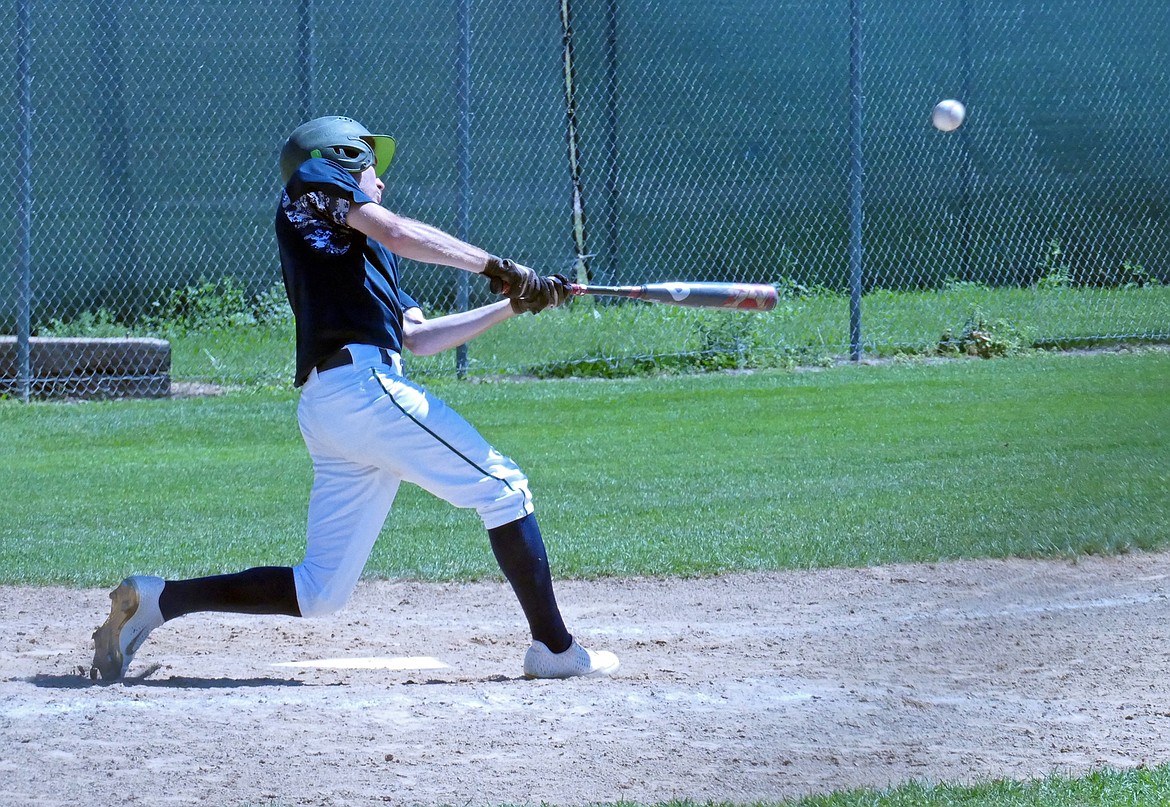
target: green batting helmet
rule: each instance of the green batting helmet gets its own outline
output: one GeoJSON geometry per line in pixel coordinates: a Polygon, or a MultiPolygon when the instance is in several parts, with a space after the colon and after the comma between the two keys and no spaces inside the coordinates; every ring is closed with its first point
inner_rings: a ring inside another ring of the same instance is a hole
{"type": "Polygon", "coordinates": [[[297,127],[288,138],[281,151],[280,164],[282,180],[286,183],[301,164],[310,159],[318,157],[330,160],[350,172],[359,173],[373,164],[379,176],[387,169],[395,153],[396,141],[388,135],[374,135],[360,123],[348,117],[328,116],[314,119],[297,127]]]}

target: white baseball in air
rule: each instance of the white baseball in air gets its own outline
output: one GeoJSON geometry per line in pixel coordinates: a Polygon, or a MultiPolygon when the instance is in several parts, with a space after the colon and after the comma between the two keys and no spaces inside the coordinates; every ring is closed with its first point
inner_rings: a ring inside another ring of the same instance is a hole
{"type": "Polygon", "coordinates": [[[955,130],[963,123],[966,113],[964,105],[957,100],[948,99],[939,102],[932,110],[931,119],[935,128],[941,131],[948,132],[955,130]]]}

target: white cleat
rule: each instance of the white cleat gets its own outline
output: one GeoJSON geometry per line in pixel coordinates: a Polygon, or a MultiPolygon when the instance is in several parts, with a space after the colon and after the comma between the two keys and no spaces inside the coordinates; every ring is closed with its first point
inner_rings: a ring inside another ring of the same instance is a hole
{"type": "Polygon", "coordinates": [[[91,678],[96,670],[103,680],[112,681],[124,677],[134,655],[153,629],[164,623],[159,606],[159,599],[165,583],[161,577],[133,576],[127,578],[109,595],[112,602],[110,614],[105,623],[93,633],[95,653],[91,669],[91,678]]]}
{"type": "Polygon", "coordinates": [[[616,655],[608,651],[589,651],[573,640],[569,648],[561,653],[553,653],[543,642],[533,641],[526,653],[523,666],[525,678],[558,679],[576,677],[597,677],[610,676],[620,668],[620,662],[616,655]]]}

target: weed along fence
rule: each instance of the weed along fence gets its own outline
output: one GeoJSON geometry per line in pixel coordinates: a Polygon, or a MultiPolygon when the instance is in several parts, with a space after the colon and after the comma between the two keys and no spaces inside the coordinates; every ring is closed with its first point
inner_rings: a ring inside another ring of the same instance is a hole
{"type": "MultiPolygon", "coordinates": [[[[17,0],[0,10],[0,30],[17,46],[1,56],[17,103],[0,108],[0,146],[11,156],[10,193],[1,200],[13,271],[0,303],[0,332],[13,339],[15,359],[0,365],[4,396],[46,395],[35,339],[88,339],[94,358],[114,338],[130,353],[142,338],[169,344],[173,379],[228,385],[289,383],[293,335],[272,233],[281,141],[298,123],[323,114],[348,114],[399,140],[385,195],[388,206],[533,267],[605,285],[691,280],[766,282],[781,289],[781,304],[770,315],[678,310],[643,303],[585,299],[494,330],[454,355],[408,358],[413,372],[447,375],[621,373],[645,369],[762,366],[904,352],[1007,352],[1024,347],[1170,338],[1170,107],[1148,101],[1170,92],[1170,5],[1158,0],[1023,5],[1002,0],[796,0],[550,2],[546,0],[424,0],[396,9],[394,26],[354,30],[345,20],[377,18],[380,4],[353,0],[344,15],[323,13],[317,0],[168,4],[17,0]],[[951,132],[932,127],[931,110],[944,98],[962,101],[967,117],[951,132]]],[[[489,301],[487,284],[462,272],[404,263],[406,289],[433,315],[489,301]]]]}

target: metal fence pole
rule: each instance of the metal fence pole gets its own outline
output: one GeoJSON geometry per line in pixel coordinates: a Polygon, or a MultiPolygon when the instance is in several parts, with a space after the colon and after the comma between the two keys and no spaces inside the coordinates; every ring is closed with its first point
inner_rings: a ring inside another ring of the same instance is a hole
{"type": "MultiPolygon", "coordinates": [[[[470,0],[457,0],[456,94],[458,106],[458,139],[457,236],[464,241],[470,241],[471,229],[471,21],[470,0]]],[[[460,271],[457,275],[455,307],[457,311],[466,311],[469,306],[470,289],[468,273],[460,271]]],[[[456,347],[456,375],[461,379],[466,376],[469,363],[467,345],[456,347]]]]}
{"type": "Polygon", "coordinates": [[[588,265],[587,233],[585,204],[580,162],[580,143],[576,94],[576,70],[574,62],[574,34],[572,24],[572,8],[570,0],[561,0],[562,45],[567,153],[570,176],[572,202],[571,206],[572,236],[576,255],[572,275],[577,283],[586,284],[591,280],[588,265]]]}
{"type": "MultiPolygon", "coordinates": [[[[973,275],[973,248],[971,214],[971,207],[975,183],[975,171],[970,142],[968,136],[971,127],[960,127],[959,134],[961,185],[960,212],[961,254],[962,280],[981,280],[973,275]]],[[[961,50],[962,70],[960,83],[962,96],[959,100],[969,108],[973,101],[974,66],[972,45],[973,29],[971,0],[961,0],[961,50]]]]}
{"type": "Polygon", "coordinates": [[[609,283],[616,282],[621,275],[620,256],[620,181],[619,177],[618,114],[619,91],[618,78],[618,0],[607,0],[605,60],[606,89],[605,96],[605,138],[606,172],[605,183],[607,199],[607,205],[604,271],[606,275],[601,281],[609,283]]]}
{"type": "Polygon", "coordinates": [[[21,399],[27,403],[31,393],[31,289],[32,255],[32,59],[31,0],[18,0],[17,26],[18,120],[19,173],[18,186],[19,255],[18,262],[17,295],[18,388],[21,399]]]}
{"type": "Polygon", "coordinates": [[[863,198],[864,176],[863,141],[863,84],[862,80],[863,60],[862,33],[863,17],[862,0],[850,0],[850,136],[849,229],[850,303],[850,355],[852,361],[859,361],[862,355],[861,334],[861,301],[863,270],[863,231],[864,205],[863,198]]]}
{"type": "Polygon", "coordinates": [[[297,69],[297,95],[299,111],[299,123],[313,119],[314,99],[313,79],[315,70],[315,44],[313,10],[312,0],[299,0],[297,22],[297,48],[295,56],[297,69]]]}

